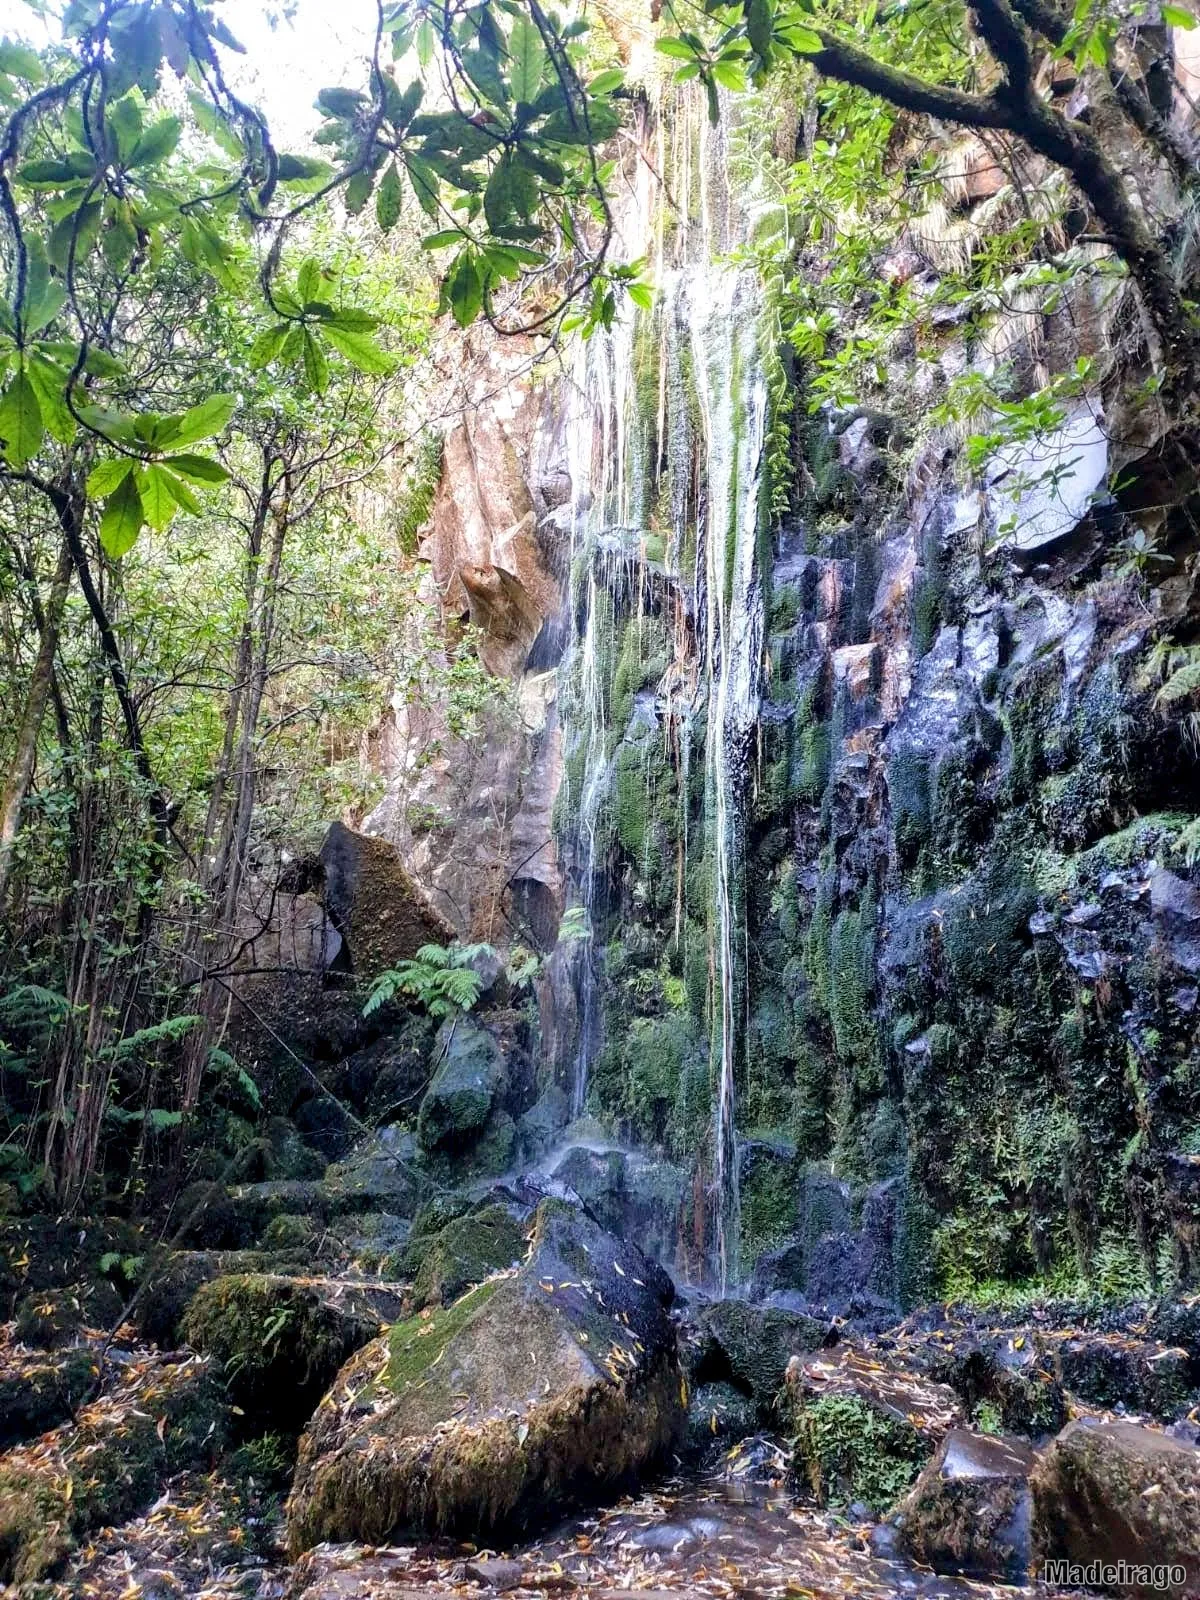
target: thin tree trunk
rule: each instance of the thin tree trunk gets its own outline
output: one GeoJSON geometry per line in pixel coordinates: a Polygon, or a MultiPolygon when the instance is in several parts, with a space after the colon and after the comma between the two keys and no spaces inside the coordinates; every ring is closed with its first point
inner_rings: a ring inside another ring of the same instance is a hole
{"type": "Polygon", "coordinates": [[[27,691],[24,711],[18,731],[14,755],[6,775],[0,805],[0,912],[6,904],[21,813],[35,770],[38,739],[53,687],[53,670],[73,567],[70,547],[64,538],[42,619],[40,643],[27,691]]]}

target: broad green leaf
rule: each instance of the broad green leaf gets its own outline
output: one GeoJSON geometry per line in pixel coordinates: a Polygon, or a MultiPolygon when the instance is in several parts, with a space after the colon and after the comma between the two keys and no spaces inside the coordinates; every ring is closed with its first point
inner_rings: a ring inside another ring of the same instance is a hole
{"type": "Polygon", "coordinates": [[[394,369],[394,359],[366,334],[344,330],[327,323],[324,331],[327,342],[361,372],[371,375],[385,375],[394,369]]]}
{"type": "Polygon", "coordinates": [[[137,232],[127,215],[121,209],[110,220],[103,233],[102,250],[106,263],[115,274],[121,274],[128,267],[137,245],[137,232]]]}
{"type": "Polygon", "coordinates": [[[320,263],[314,258],[307,258],[301,266],[297,274],[297,290],[301,303],[316,300],[320,288],[322,275],[320,263]]]}
{"type": "Polygon", "coordinates": [[[546,51],[540,34],[532,19],[524,13],[514,21],[508,43],[510,62],[509,78],[512,97],[518,103],[532,104],[538,93],[546,65],[546,51]]]}
{"type": "Polygon", "coordinates": [[[434,250],[461,245],[466,237],[460,229],[447,229],[428,235],[422,239],[422,247],[428,250],[434,250]]]}
{"type": "Polygon", "coordinates": [[[800,54],[815,54],[821,52],[825,47],[820,35],[813,30],[803,26],[790,25],[780,34],[791,49],[800,54]]]}
{"type": "Polygon", "coordinates": [[[27,296],[23,319],[24,332],[27,337],[34,336],[51,323],[65,304],[67,296],[66,285],[59,279],[44,279],[38,286],[36,294],[31,289],[27,296]]]}
{"type": "Polygon", "coordinates": [[[290,330],[290,324],[285,321],[276,324],[262,331],[254,341],[249,354],[249,363],[252,368],[259,369],[266,366],[279,357],[290,330]]]}
{"type": "Polygon", "coordinates": [[[483,299],[483,283],[473,256],[469,251],[464,251],[457,259],[445,282],[445,294],[455,319],[459,326],[467,326],[475,319],[482,307],[483,299]]]}
{"type": "Polygon", "coordinates": [[[20,369],[15,375],[0,398],[0,437],[4,442],[4,453],[10,465],[19,470],[24,468],[37,452],[44,434],[44,424],[36,391],[25,371],[20,369]]]}
{"type": "Polygon", "coordinates": [[[399,174],[394,161],[386,169],[380,182],[376,197],[376,215],[379,226],[385,232],[390,231],[398,221],[401,213],[402,191],[399,174]]]}
{"type": "MultiPolygon", "coordinates": [[[[45,428],[62,444],[72,443],[78,434],[78,425],[66,402],[68,370],[45,354],[43,346],[34,346],[29,355],[27,366],[27,372],[36,392],[45,428]]],[[[72,364],[76,352],[72,352],[72,364]]]]}
{"type": "Polygon", "coordinates": [[[221,147],[232,159],[239,160],[244,156],[241,143],[217,107],[196,92],[189,91],[188,100],[199,127],[221,147]]]}
{"type": "Polygon", "coordinates": [[[676,37],[659,38],[654,45],[658,52],[671,58],[689,61],[696,59],[698,52],[683,40],[676,37]]]}
{"type": "Polygon", "coordinates": [[[190,515],[199,516],[204,515],[204,508],[182,478],[162,467],[162,475],[179,507],[190,515]]]}
{"type": "Polygon", "coordinates": [[[436,219],[439,212],[439,179],[427,162],[416,156],[407,153],[405,160],[409,177],[419,204],[426,215],[436,219]]]}
{"type": "Polygon", "coordinates": [[[771,0],[749,0],[746,10],[746,33],[751,45],[757,54],[765,61],[770,57],[774,25],[774,14],[771,0]]]}
{"type": "Polygon", "coordinates": [[[236,408],[237,396],[226,394],[216,394],[184,413],[167,441],[173,448],[198,442],[221,432],[226,427],[236,408]]]}
{"type": "Polygon", "coordinates": [[[62,273],[67,273],[73,247],[75,266],[82,264],[96,244],[102,219],[102,205],[94,200],[79,209],[72,208],[52,229],[47,242],[47,255],[52,264],[62,273]]]}
{"type": "Polygon", "coordinates": [[[142,503],[133,472],[125,477],[106,503],[101,517],[99,533],[102,546],[111,559],[119,559],[132,548],[136,541],[144,520],[142,503]]]}
{"type": "Polygon", "coordinates": [[[135,168],[160,163],[169,157],[177,147],[182,129],[181,120],[174,115],[164,118],[145,131],[138,140],[129,159],[129,166],[135,168]]]}
{"type": "Polygon", "coordinates": [[[1168,26],[1188,30],[1194,29],[1197,25],[1197,17],[1191,12],[1179,5],[1163,3],[1161,7],[1161,15],[1163,23],[1168,26]]]}
{"type": "Polygon", "coordinates": [[[361,212],[370,196],[374,185],[374,174],[366,169],[354,174],[346,184],[343,196],[345,208],[350,215],[356,215],[361,212]]]}
{"type": "Polygon", "coordinates": [[[379,318],[369,313],[356,308],[344,307],[335,309],[326,319],[327,325],[353,332],[371,332],[379,326],[379,318]]]}
{"type": "Polygon", "coordinates": [[[310,331],[306,327],[303,331],[302,357],[306,383],[313,391],[320,393],[324,391],[328,380],[328,362],[324,352],[310,331]]]}
{"type": "Polygon", "coordinates": [[[45,74],[41,60],[36,51],[27,46],[10,41],[7,37],[0,44],[0,73],[22,78],[35,87],[39,86],[44,80],[45,74]]]}
{"type": "Polygon", "coordinates": [[[320,90],[315,102],[316,108],[329,117],[341,120],[352,120],[357,113],[366,103],[365,97],[361,92],[341,87],[332,87],[320,90]]]}
{"type": "Polygon", "coordinates": [[[493,57],[481,48],[463,50],[461,57],[462,66],[469,80],[481,99],[500,107],[506,106],[508,102],[507,90],[493,57]]]}
{"type": "Polygon", "coordinates": [[[315,158],[303,157],[285,153],[278,157],[278,177],[281,182],[290,183],[303,182],[328,177],[331,171],[327,163],[315,158]]]}
{"type": "Polygon", "coordinates": [[[614,68],[600,72],[588,82],[588,94],[598,96],[611,94],[624,85],[626,76],[623,70],[614,68]]]}
{"type": "Polygon", "coordinates": [[[227,481],[230,475],[220,463],[208,457],[188,453],[167,455],[164,463],[170,466],[175,472],[191,481],[208,485],[218,485],[227,481]]]}
{"type": "Polygon", "coordinates": [[[138,469],[135,475],[138,493],[140,497],[145,521],[155,531],[163,531],[175,515],[176,501],[171,489],[169,476],[156,463],[152,463],[138,469]]]}
{"type": "Polygon", "coordinates": [[[87,481],[87,491],[89,496],[95,499],[103,499],[115,492],[137,463],[133,457],[123,456],[114,458],[108,458],[97,463],[90,472],[87,481]]]}

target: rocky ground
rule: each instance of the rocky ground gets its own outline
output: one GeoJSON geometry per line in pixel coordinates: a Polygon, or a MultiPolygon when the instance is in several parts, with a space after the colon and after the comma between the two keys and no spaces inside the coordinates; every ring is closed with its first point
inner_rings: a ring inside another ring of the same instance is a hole
{"type": "Polygon", "coordinates": [[[2,1225],[12,1317],[0,1342],[0,1576],[19,1600],[217,1600],[376,1600],[424,1593],[798,1595],[982,1595],[1027,1585],[1045,1558],[1180,1560],[1200,1573],[1200,1302],[1106,1308],[1062,1304],[1002,1317],[932,1306],[899,1322],[876,1304],[859,1316],[782,1291],[747,1300],[678,1291],[664,1270],[562,1188],[547,1196],[503,1184],[427,1201],[375,1263],[349,1228],[380,1238],[364,1211],[330,1216],[328,1190],[263,1183],[214,1197],[207,1246],[146,1255],[142,1292],[111,1340],[99,1326],[114,1299],[114,1244],[134,1245],[124,1224],[12,1219],[2,1225]]]}

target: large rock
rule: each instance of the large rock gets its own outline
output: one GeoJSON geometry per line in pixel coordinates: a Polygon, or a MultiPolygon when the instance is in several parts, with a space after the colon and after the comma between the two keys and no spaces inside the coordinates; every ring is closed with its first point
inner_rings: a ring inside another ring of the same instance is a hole
{"type": "Polygon", "coordinates": [[[526,1247],[525,1226],[514,1219],[505,1207],[495,1203],[448,1222],[439,1232],[412,1238],[405,1253],[416,1268],[409,1309],[415,1312],[430,1306],[448,1306],[467,1289],[523,1259],[526,1247]]]}
{"type": "Polygon", "coordinates": [[[340,1161],[328,1167],[322,1184],[330,1209],[334,1214],[385,1213],[404,1218],[412,1216],[429,1190],[428,1179],[419,1166],[420,1150],[413,1135],[397,1125],[388,1125],[366,1136],[340,1161]]]}
{"type": "Polygon", "coordinates": [[[912,1556],[936,1571],[997,1578],[1014,1583],[1024,1582],[1030,1560],[1031,1504],[1029,1477],[1035,1459],[1031,1450],[1023,1443],[956,1429],[948,1433],[898,1510],[902,1544],[912,1556]]]}
{"type": "Polygon", "coordinates": [[[336,1282],[306,1281],[263,1274],[245,1274],[217,1278],[203,1285],[192,1299],[183,1319],[183,1335],[194,1348],[219,1359],[231,1396],[253,1422],[276,1430],[299,1432],[335,1375],[351,1355],[378,1334],[383,1322],[370,1298],[336,1282]]]}
{"type": "Polygon", "coordinates": [[[714,1376],[727,1375],[737,1387],[750,1395],[765,1419],[769,1417],[791,1361],[798,1353],[819,1350],[827,1335],[828,1325],[803,1313],[775,1307],[758,1306],[744,1300],[726,1299],[703,1307],[697,1317],[702,1328],[711,1336],[720,1354],[715,1364],[709,1357],[714,1376]]]}
{"type": "MultiPolygon", "coordinates": [[[[1193,1595],[1200,1580],[1200,1448],[1133,1423],[1070,1423],[1039,1461],[1031,1479],[1034,1499],[1034,1544],[1037,1561],[1067,1560],[1077,1565],[1126,1563],[1160,1570],[1167,1565],[1180,1565],[1188,1576],[1182,1592],[1193,1595]]],[[[1117,1591],[1140,1596],[1163,1593],[1167,1589],[1131,1580],[1117,1591]]]]}
{"type": "Polygon", "coordinates": [[[353,970],[369,977],[414,957],[424,944],[447,944],[454,936],[454,929],[425,899],[392,846],[382,839],[356,833],[338,821],[331,825],[321,847],[320,858],[324,876],[323,902],[343,939],[344,950],[353,970]]]}
{"type": "Polygon", "coordinates": [[[896,1356],[887,1357],[849,1342],[789,1364],[787,1379],[795,1432],[794,1471],[798,1484],[807,1489],[819,1504],[863,1502],[878,1510],[885,1510],[904,1493],[947,1433],[965,1421],[958,1399],[950,1388],[932,1381],[896,1356]]]}
{"type": "Polygon", "coordinates": [[[499,1043],[483,1026],[467,1015],[448,1020],[440,1031],[435,1048],[436,1070],[419,1108],[418,1137],[424,1150],[459,1149],[479,1138],[506,1083],[505,1061],[499,1043]]]}
{"type": "Polygon", "coordinates": [[[684,1419],[682,1385],[668,1311],[670,1280],[634,1247],[618,1240],[573,1206],[546,1200],[537,1211],[531,1257],[521,1270],[489,1279],[451,1306],[398,1325],[361,1352],[343,1371],[305,1432],[288,1513],[288,1540],[294,1555],[320,1541],[355,1539],[376,1543],[407,1534],[448,1533],[467,1538],[526,1528],[578,1503],[626,1486],[677,1443],[684,1419]]]}
{"type": "Polygon", "coordinates": [[[53,1355],[27,1353],[9,1348],[0,1353],[0,1450],[36,1437],[63,1422],[96,1385],[100,1374],[100,1365],[94,1348],[78,1347],[53,1355]]]}
{"type": "Polygon", "coordinates": [[[31,1585],[53,1573],[82,1539],[94,1530],[122,1522],[150,1504],[169,1475],[185,1470],[206,1470],[225,1444],[228,1415],[208,1361],[194,1357],[183,1362],[160,1358],[134,1363],[120,1388],[82,1408],[75,1421],[31,1444],[9,1451],[0,1462],[0,1583],[12,1582],[19,1594],[31,1593],[31,1585]]]}

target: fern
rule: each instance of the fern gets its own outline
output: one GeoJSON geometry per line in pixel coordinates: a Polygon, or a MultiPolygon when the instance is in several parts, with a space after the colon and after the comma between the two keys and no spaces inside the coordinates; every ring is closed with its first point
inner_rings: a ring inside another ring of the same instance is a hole
{"type": "Polygon", "coordinates": [[[483,988],[482,978],[471,964],[482,956],[494,954],[493,947],[487,944],[439,946],[430,944],[420,947],[415,957],[379,974],[363,1007],[363,1015],[370,1015],[398,994],[406,995],[435,1018],[443,1019],[473,1008],[483,988]]]}
{"type": "Polygon", "coordinates": [[[1175,670],[1158,691],[1157,702],[1160,706],[1167,707],[1173,706],[1200,693],[1200,654],[1175,670]]]}
{"type": "Polygon", "coordinates": [[[199,1015],[185,1015],[179,1017],[169,1018],[160,1023],[141,1029],[103,1048],[98,1054],[104,1059],[125,1060],[142,1051],[152,1049],[163,1043],[176,1042],[202,1022],[199,1015]]]}
{"type": "Polygon", "coordinates": [[[75,1009],[67,997],[55,991],[36,984],[22,984],[0,995],[0,1014],[9,1020],[20,1023],[41,1022],[50,1026],[57,1026],[68,1019],[75,1009]]]}

